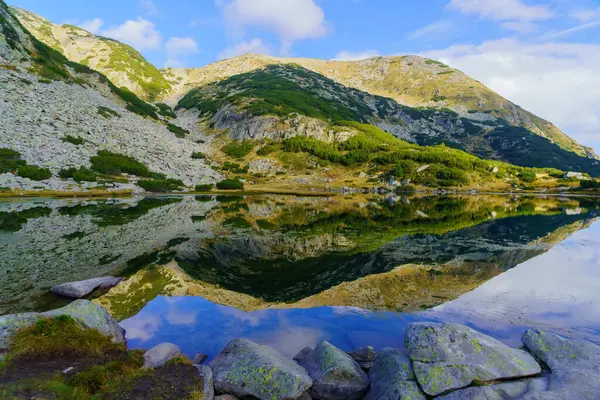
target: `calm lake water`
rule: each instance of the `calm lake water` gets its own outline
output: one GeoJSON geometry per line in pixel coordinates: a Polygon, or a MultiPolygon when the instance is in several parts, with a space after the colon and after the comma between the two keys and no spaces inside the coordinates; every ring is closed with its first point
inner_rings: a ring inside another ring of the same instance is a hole
{"type": "Polygon", "coordinates": [[[204,352],[213,357],[232,339],[242,337],[273,346],[291,357],[304,347],[325,339],[348,351],[364,345],[401,347],[406,323],[425,320],[458,322],[472,326],[515,346],[526,327],[542,327],[564,335],[600,341],[600,199],[582,198],[497,196],[413,197],[176,196],[102,200],[41,199],[0,202],[0,314],[51,309],[66,303],[47,292],[56,284],[111,274],[127,278],[110,292],[93,294],[125,326],[131,347],[148,348],[166,340],[177,344],[187,353],[204,352]]]}

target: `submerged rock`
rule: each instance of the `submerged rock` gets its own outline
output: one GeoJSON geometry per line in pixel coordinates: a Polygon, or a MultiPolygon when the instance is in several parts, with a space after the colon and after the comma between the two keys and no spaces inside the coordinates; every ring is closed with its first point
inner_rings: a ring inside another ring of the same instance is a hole
{"type": "Polygon", "coordinates": [[[71,298],[80,299],[88,295],[97,289],[110,289],[120,283],[123,278],[107,276],[80,281],[65,283],[56,286],[51,289],[52,292],[58,295],[71,298]]]}
{"type": "Polygon", "coordinates": [[[369,385],[369,379],[365,373],[358,364],[346,353],[327,342],[323,341],[318,344],[315,349],[306,348],[299,353],[294,359],[302,366],[306,369],[309,375],[313,380],[313,385],[309,392],[314,398],[325,400],[356,400],[362,398],[369,385]]]}
{"type": "Polygon", "coordinates": [[[303,368],[291,360],[285,357],[269,346],[262,346],[245,339],[237,339],[230,342],[224,349],[208,366],[213,370],[215,390],[224,393],[229,393],[241,398],[252,396],[260,399],[297,400],[312,384],[312,380],[303,368]]]}
{"type": "Polygon", "coordinates": [[[203,353],[199,353],[195,355],[192,361],[193,364],[196,365],[200,365],[202,364],[208,359],[208,355],[203,353]]]}
{"type": "Polygon", "coordinates": [[[160,367],[166,364],[170,360],[182,356],[183,354],[177,345],[170,343],[162,343],[155,346],[149,350],[145,352],[144,357],[144,363],[143,368],[155,368],[160,367]]]}
{"type": "Polygon", "coordinates": [[[456,324],[422,323],[411,323],[407,328],[405,338],[405,344],[408,355],[413,361],[413,366],[417,380],[425,392],[432,396],[438,395],[450,390],[463,388],[477,382],[487,382],[502,379],[526,377],[535,375],[541,372],[541,368],[531,355],[521,350],[510,348],[497,340],[464,326],[456,324]]]}
{"type": "Polygon", "coordinates": [[[13,335],[20,329],[34,324],[42,318],[54,318],[61,315],[68,315],[80,323],[84,328],[91,329],[96,329],[106,335],[112,337],[114,342],[125,342],[125,329],[121,327],[113,317],[101,306],[86,300],[77,300],[72,303],[64,307],[46,312],[42,313],[31,313],[11,314],[0,316],[0,353],[8,351],[13,335]]]}
{"type": "Polygon", "coordinates": [[[596,399],[600,398],[600,346],[587,341],[579,340],[570,340],[557,335],[538,329],[530,329],[522,336],[522,342],[529,351],[548,366],[551,371],[549,378],[548,391],[542,399],[575,399],[579,400],[596,399]]]}
{"type": "Polygon", "coordinates": [[[384,348],[378,355],[369,374],[371,385],[364,399],[367,400],[425,400],[426,398],[418,386],[410,360],[407,356],[398,349],[388,348],[384,348]]]}
{"type": "Polygon", "coordinates": [[[196,365],[196,367],[199,371],[200,375],[204,378],[203,395],[202,400],[214,400],[214,382],[212,370],[208,366],[202,365],[196,365]]]}

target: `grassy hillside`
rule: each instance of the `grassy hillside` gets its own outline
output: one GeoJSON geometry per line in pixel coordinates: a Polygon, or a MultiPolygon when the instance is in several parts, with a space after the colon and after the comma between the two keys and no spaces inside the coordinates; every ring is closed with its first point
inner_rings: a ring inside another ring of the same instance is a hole
{"type": "Polygon", "coordinates": [[[138,51],[127,45],[112,39],[94,35],[82,29],[72,25],[57,25],[37,15],[18,8],[11,8],[11,10],[25,27],[39,40],[55,50],[61,53],[69,60],[80,63],[105,74],[115,85],[126,88],[147,101],[153,101],[161,97],[171,89],[170,85],[162,75],[159,70],[146,60],[138,51]]]}
{"type": "MultiPolygon", "coordinates": [[[[414,155],[422,148],[393,138],[381,130],[423,146],[443,145],[473,154],[481,158],[503,161],[522,166],[582,171],[596,176],[600,175],[600,162],[564,150],[557,145],[523,128],[516,127],[501,119],[478,120],[466,118],[449,109],[422,108],[416,109],[403,106],[390,99],[372,95],[342,85],[324,76],[295,65],[271,65],[259,70],[230,77],[221,81],[191,90],[179,101],[178,108],[197,109],[200,117],[214,126],[217,119],[222,130],[242,131],[251,121],[261,117],[276,117],[281,121],[270,128],[262,126],[260,134],[271,128],[273,138],[281,136],[282,125],[292,132],[297,124],[293,118],[299,115],[324,122],[323,130],[332,133],[351,130],[350,134],[358,135],[340,144],[330,144],[307,138],[290,139],[285,143],[294,143],[296,151],[305,151],[323,160],[350,165],[359,162],[370,162],[375,160],[384,165],[410,159],[415,162],[424,164],[438,160],[414,155]],[[240,115],[217,116],[218,112],[232,106],[240,115]],[[352,123],[372,124],[371,127],[352,123]],[[405,151],[402,155],[390,154],[405,151]],[[377,154],[382,150],[387,154],[377,154]]],[[[425,175],[435,175],[438,181],[444,181],[448,171],[431,168],[425,175]]],[[[454,173],[448,180],[451,185],[467,182],[467,177],[454,173]]],[[[444,148],[446,152],[458,160],[466,158],[464,153],[444,148]]],[[[435,179],[426,178],[422,182],[432,184],[435,179]]],[[[411,169],[415,165],[409,165],[404,169],[411,169]]],[[[401,173],[397,177],[406,178],[401,173]]]]}

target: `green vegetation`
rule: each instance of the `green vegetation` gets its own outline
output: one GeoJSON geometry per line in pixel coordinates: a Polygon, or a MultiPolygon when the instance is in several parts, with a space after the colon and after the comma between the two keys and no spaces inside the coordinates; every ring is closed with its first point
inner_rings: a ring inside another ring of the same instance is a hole
{"type": "Polygon", "coordinates": [[[17,175],[23,178],[27,178],[36,181],[40,181],[48,179],[52,177],[52,174],[49,169],[36,166],[32,165],[25,165],[17,168],[17,175]]]}
{"type": "Polygon", "coordinates": [[[151,174],[147,167],[143,164],[131,157],[103,150],[98,151],[98,155],[91,158],[90,160],[92,164],[92,170],[93,170],[102,174],[111,175],[117,175],[125,173],[142,177],[150,177],[151,174]]]}
{"type": "Polygon", "coordinates": [[[85,142],[83,138],[79,137],[71,136],[72,135],[67,135],[60,139],[63,141],[61,142],[70,143],[77,146],[77,145],[81,145],[85,142]]]}
{"type": "Polygon", "coordinates": [[[600,181],[590,180],[584,180],[580,181],[580,187],[581,187],[585,189],[600,189],[600,181]]]}
{"type": "Polygon", "coordinates": [[[158,114],[168,118],[176,118],[176,114],[173,111],[171,107],[164,103],[159,103],[155,104],[158,109],[158,114]]]}
{"type": "Polygon", "coordinates": [[[221,170],[226,171],[228,171],[237,174],[244,174],[248,173],[249,167],[249,165],[245,165],[243,168],[239,163],[224,162],[222,166],[221,165],[221,170]]]}
{"type": "Polygon", "coordinates": [[[199,192],[203,192],[210,191],[214,188],[214,185],[212,184],[200,184],[195,186],[195,191],[199,192]]]}
{"type": "Polygon", "coordinates": [[[227,179],[217,183],[217,188],[221,190],[243,190],[244,188],[244,184],[238,179],[227,179]]]}
{"type": "Polygon", "coordinates": [[[21,159],[21,153],[11,149],[5,148],[0,148],[0,173],[11,172],[22,166],[26,165],[25,161],[21,159]]]}
{"type": "Polygon", "coordinates": [[[536,179],[536,174],[534,171],[526,170],[521,172],[520,172],[518,176],[521,181],[529,183],[534,182],[536,179]]]}
{"type": "Polygon", "coordinates": [[[137,185],[150,192],[160,192],[164,193],[183,189],[184,185],[182,181],[177,179],[163,179],[159,180],[155,179],[145,179],[137,182],[137,185]]]}
{"type": "Polygon", "coordinates": [[[257,155],[264,156],[266,156],[270,154],[279,150],[280,148],[279,144],[275,143],[267,143],[257,151],[257,155]]]}
{"type": "Polygon", "coordinates": [[[35,219],[49,216],[52,212],[52,209],[47,207],[35,207],[17,212],[0,212],[0,231],[9,232],[18,232],[29,219],[35,219]]]}
{"type": "Polygon", "coordinates": [[[436,60],[428,59],[425,62],[425,64],[430,65],[435,65],[446,68],[450,68],[445,64],[436,60]]]}
{"type": "Polygon", "coordinates": [[[124,87],[118,88],[112,84],[110,84],[111,90],[118,96],[127,103],[126,109],[134,113],[144,117],[149,117],[153,119],[158,119],[155,108],[151,105],[142,100],[136,95],[128,89],[124,87]]]}
{"type": "Polygon", "coordinates": [[[238,216],[234,216],[223,221],[223,226],[234,228],[243,229],[251,228],[252,226],[247,220],[242,217],[238,216]]]}
{"type": "Polygon", "coordinates": [[[254,145],[252,141],[232,141],[226,145],[221,148],[221,151],[227,155],[234,158],[241,159],[250,153],[254,149],[254,145]]]}
{"type": "Polygon", "coordinates": [[[98,177],[96,173],[89,169],[82,167],[78,169],[76,168],[72,168],[64,169],[59,172],[59,177],[63,179],[67,179],[71,178],[78,182],[96,182],[98,177]]]}
{"type": "Polygon", "coordinates": [[[432,99],[432,101],[437,102],[443,101],[447,99],[445,96],[434,96],[432,99]]]}
{"type": "Polygon", "coordinates": [[[200,152],[194,152],[191,157],[193,158],[191,159],[206,159],[206,155],[204,153],[200,152]]]}
{"type": "Polygon", "coordinates": [[[99,106],[98,109],[98,114],[102,116],[107,119],[109,119],[113,117],[120,117],[120,114],[117,112],[109,108],[103,106],[99,106]]]}
{"type": "Polygon", "coordinates": [[[174,133],[177,138],[185,138],[186,135],[190,132],[176,125],[169,123],[168,122],[167,127],[170,132],[174,133]]]}

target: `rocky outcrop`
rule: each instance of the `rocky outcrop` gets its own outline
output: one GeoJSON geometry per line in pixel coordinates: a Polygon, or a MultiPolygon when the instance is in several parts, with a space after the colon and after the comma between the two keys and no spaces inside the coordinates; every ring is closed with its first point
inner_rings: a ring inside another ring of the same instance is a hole
{"type": "Polygon", "coordinates": [[[143,368],[156,368],[165,365],[168,361],[173,359],[179,357],[183,356],[183,354],[177,345],[170,343],[162,343],[155,346],[149,350],[145,352],[144,357],[144,363],[143,368]]]}
{"type": "Polygon", "coordinates": [[[232,394],[241,398],[252,396],[262,399],[296,400],[312,386],[312,380],[304,369],[294,362],[284,357],[273,349],[267,346],[262,346],[245,339],[238,339],[229,343],[224,349],[209,365],[213,372],[214,376],[215,389],[220,392],[232,394]]]}
{"type": "Polygon", "coordinates": [[[361,399],[369,386],[369,380],[367,376],[357,363],[346,353],[327,342],[323,341],[318,344],[315,349],[307,348],[303,349],[294,359],[303,367],[304,367],[313,381],[313,385],[309,392],[311,396],[317,399],[330,400],[356,400],[361,399]]]}
{"type": "Polygon", "coordinates": [[[125,331],[107,311],[103,307],[86,300],[77,300],[72,303],[64,307],[43,313],[34,313],[12,314],[0,316],[0,353],[8,350],[14,334],[21,328],[33,325],[39,320],[43,318],[54,318],[63,315],[67,315],[71,317],[81,324],[84,328],[91,329],[96,329],[107,336],[112,337],[115,342],[125,342],[125,331]]]}
{"type": "Polygon", "coordinates": [[[539,398],[544,399],[565,399],[569,398],[581,400],[587,400],[598,399],[600,392],[600,346],[587,341],[569,340],[552,333],[546,332],[539,329],[530,329],[522,336],[522,341],[528,351],[548,366],[551,372],[549,376],[548,393],[539,398]]]}
{"type": "Polygon", "coordinates": [[[79,299],[91,294],[94,290],[101,289],[109,289],[117,285],[124,278],[107,276],[107,277],[94,278],[82,281],[65,283],[54,287],[50,290],[56,294],[61,296],[79,299]]]}
{"type": "Polygon", "coordinates": [[[541,368],[531,355],[521,350],[513,349],[490,337],[458,324],[414,323],[408,325],[405,337],[405,344],[407,352],[413,363],[416,377],[423,390],[429,395],[435,396],[451,390],[466,387],[474,383],[495,381],[502,379],[526,377],[535,375],[541,372],[541,368]]]}
{"type": "Polygon", "coordinates": [[[365,397],[365,400],[425,400],[425,396],[421,391],[417,383],[412,366],[411,361],[404,353],[397,349],[389,348],[385,348],[380,352],[369,373],[370,383],[370,387],[365,397]]]}

